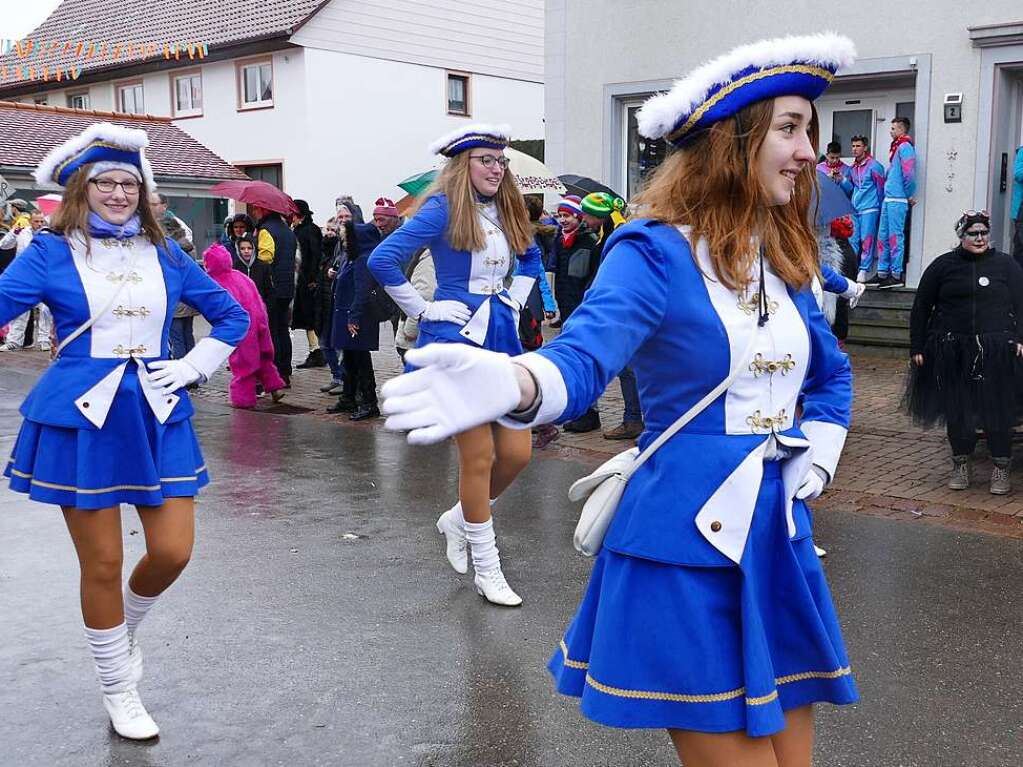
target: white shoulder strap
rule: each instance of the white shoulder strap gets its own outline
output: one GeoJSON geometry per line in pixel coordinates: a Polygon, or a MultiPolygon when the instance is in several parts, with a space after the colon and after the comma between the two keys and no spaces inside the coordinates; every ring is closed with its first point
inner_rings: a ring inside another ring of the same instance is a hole
{"type": "Polygon", "coordinates": [[[747,361],[756,342],[759,328],[755,321],[746,348],[737,358],[734,365],[725,379],[681,416],[678,420],[665,430],[644,450],[637,457],[622,475],[626,480],[660,447],[722,394],[724,393],[747,365],[747,361]]]}

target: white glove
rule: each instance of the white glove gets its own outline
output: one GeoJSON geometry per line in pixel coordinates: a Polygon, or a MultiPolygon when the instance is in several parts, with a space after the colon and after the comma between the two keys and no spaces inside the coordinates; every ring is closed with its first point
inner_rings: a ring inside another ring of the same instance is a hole
{"type": "Polygon", "coordinates": [[[148,363],[148,374],[150,382],[158,387],[160,395],[168,395],[192,383],[199,381],[202,376],[199,371],[183,359],[176,360],[160,360],[148,363]]]}
{"type": "Polygon", "coordinates": [[[806,501],[813,500],[820,496],[823,492],[827,484],[827,475],[824,470],[813,464],[805,475],[801,484],[795,494],[795,498],[806,501]]]}
{"type": "Polygon", "coordinates": [[[469,321],[472,315],[470,308],[461,301],[453,300],[441,300],[427,303],[426,307],[420,316],[420,320],[451,322],[463,325],[469,321]]]}
{"type": "Polygon", "coordinates": [[[849,308],[855,308],[866,289],[866,285],[862,283],[851,281],[849,281],[849,286],[845,292],[840,295],[849,301],[849,308]]]}
{"type": "Polygon", "coordinates": [[[420,369],[389,380],[382,388],[383,402],[380,410],[387,416],[385,428],[396,431],[408,431],[409,444],[432,444],[477,426],[495,421],[517,407],[521,397],[517,376],[511,359],[507,354],[488,351],[464,344],[431,344],[421,348],[408,350],[405,362],[420,369]]]}

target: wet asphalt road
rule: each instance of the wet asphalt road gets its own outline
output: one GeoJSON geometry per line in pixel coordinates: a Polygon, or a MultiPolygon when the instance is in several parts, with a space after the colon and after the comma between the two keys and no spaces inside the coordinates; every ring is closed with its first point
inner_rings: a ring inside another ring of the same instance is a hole
{"type": "MultiPolygon", "coordinates": [[[[270,416],[201,404],[195,421],[214,480],[198,502],[198,544],[190,568],[148,617],[139,635],[147,656],[143,698],[164,733],[156,744],[122,742],[108,728],[81,629],[75,556],[58,511],[0,489],[0,767],[229,765],[482,766],[673,765],[673,754],[663,732],[609,730],[585,721],[573,701],[555,695],[544,667],[583,590],[590,563],[571,549],[575,509],[566,499],[567,486],[587,469],[566,460],[536,460],[497,507],[496,523],[506,575],[527,602],[519,611],[487,606],[466,577],[449,569],[432,522],[455,495],[454,454],[448,446],[411,449],[398,436],[295,416],[270,416]]],[[[1023,705],[1021,701],[1023,542],[838,513],[818,517],[818,540],[830,550],[827,566],[863,699],[856,707],[819,709],[817,764],[828,767],[1016,767],[1023,763],[1023,705]]],[[[0,368],[0,450],[7,455],[20,422],[15,407],[35,376],[0,368]]],[[[141,528],[132,510],[124,511],[128,567],[142,552],[141,528]]]]}

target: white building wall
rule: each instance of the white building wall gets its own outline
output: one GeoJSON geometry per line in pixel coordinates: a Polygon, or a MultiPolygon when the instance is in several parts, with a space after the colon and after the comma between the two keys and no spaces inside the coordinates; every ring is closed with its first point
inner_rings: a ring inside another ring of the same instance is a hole
{"type": "MultiPolygon", "coordinates": [[[[816,0],[791,0],[785,5],[744,0],[715,4],[668,3],[657,0],[636,0],[624,14],[617,0],[585,0],[586,13],[580,12],[583,0],[550,0],[547,5],[547,29],[568,28],[562,50],[547,49],[546,64],[564,77],[549,81],[548,110],[554,130],[549,163],[555,172],[571,171],[600,177],[606,172],[609,143],[620,138],[603,135],[608,98],[604,88],[615,84],[676,78],[704,61],[735,46],[764,37],[832,30],[847,34],[855,41],[861,60],[932,53],[929,102],[916,104],[917,119],[926,109],[929,117],[928,154],[920,159],[928,171],[917,212],[925,217],[923,244],[925,262],[947,249],[954,239],[951,228],[960,211],[985,202],[974,198],[974,177],[977,164],[988,160],[975,157],[980,79],[980,51],[972,46],[967,27],[1017,20],[1020,14],[1019,0],[997,0],[967,5],[949,0],[906,0],[898,4],[883,0],[863,0],[857,3],[821,3],[816,0]],[[964,93],[963,122],[943,124],[942,96],[951,92],[964,93]],[[597,39],[600,45],[600,55],[588,54],[597,39]],[[572,140],[558,141],[563,134],[572,140]]],[[[875,154],[887,165],[887,145],[878,140],[875,154]]]]}
{"type": "Polygon", "coordinates": [[[429,154],[426,147],[437,137],[459,125],[477,121],[511,124],[517,139],[543,138],[543,88],[540,84],[480,75],[471,76],[471,118],[448,116],[446,109],[446,73],[444,69],[311,49],[305,49],[305,99],[309,109],[301,140],[293,142],[286,184],[289,194],[307,199],[321,222],[333,213],[335,197],[344,193],[352,194],[368,216],[374,199],[384,195],[396,200],[406,194],[395,185],[409,175],[435,167],[438,157],[429,154]]]}
{"type": "Polygon", "coordinates": [[[290,39],[297,44],[362,56],[477,72],[503,77],[542,82],[544,69],[544,0],[411,0],[332,0],[290,39]]]}
{"type": "MultiPolygon", "coordinates": [[[[283,183],[289,190],[303,152],[308,145],[304,50],[298,48],[272,54],[274,106],[270,109],[238,110],[238,86],[235,60],[202,64],[203,116],[176,120],[175,124],[231,164],[242,165],[283,163],[283,183]]],[[[162,90],[167,94],[166,115],[170,107],[170,75],[163,73],[162,90]]]]}

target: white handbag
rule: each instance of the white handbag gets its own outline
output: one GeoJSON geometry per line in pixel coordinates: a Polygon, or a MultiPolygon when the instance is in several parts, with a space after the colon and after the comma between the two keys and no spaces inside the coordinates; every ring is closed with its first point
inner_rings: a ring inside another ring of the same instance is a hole
{"type": "Polygon", "coordinates": [[[755,324],[746,348],[727,377],[668,428],[641,453],[638,447],[617,454],[589,475],[578,480],[569,488],[569,497],[573,502],[586,498],[574,535],[573,541],[575,549],[586,556],[595,556],[602,546],[606,532],[612,520],[629,479],[653,454],[661,446],[715,400],[724,393],[744,368],[758,336],[755,324]]]}

